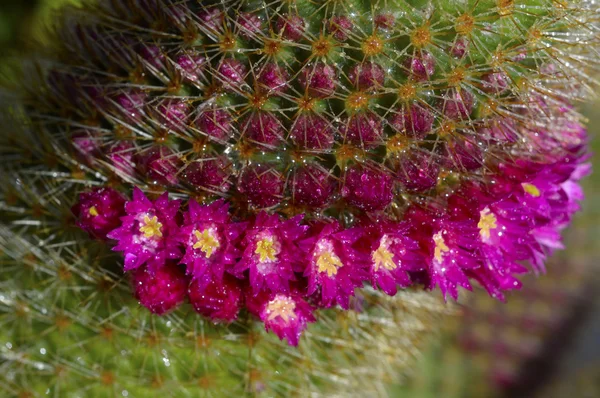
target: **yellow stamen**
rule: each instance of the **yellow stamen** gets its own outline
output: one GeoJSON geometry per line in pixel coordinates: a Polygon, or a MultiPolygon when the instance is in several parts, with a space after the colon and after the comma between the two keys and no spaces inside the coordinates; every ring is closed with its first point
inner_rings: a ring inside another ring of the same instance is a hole
{"type": "Polygon", "coordinates": [[[343,264],[338,256],[333,253],[333,249],[331,247],[327,247],[323,249],[325,250],[320,250],[316,261],[318,272],[326,272],[328,277],[331,277],[337,274],[338,269],[342,267],[343,264]]]}
{"type": "Polygon", "coordinates": [[[382,267],[389,271],[393,270],[397,268],[397,266],[393,259],[393,254],[389,250],[389,244],[387,236],[384,236],[381,240],[380,246],[372,254],[372,259],[374,263],[374,268],[375,272],[379,271],[379,268],[382,267]]]}
{"type": "Polygon", "coordinates": [[[441,263],[442,261],[443,253],[448,252],[450,251],[449,247],[446,245],[444,239],[442,235],[442,231],[439,232],[435,234],[434,233],[433,239],[435,243],[435,247],[434,256],[435,260],[441,263]]]}
{"type": "Polygon", "coordinates": [[[200,249],[204,253],[206,258],[210,258],[215,251],[221,246],[217,238],[214,234],[210,229],[206,229],[201,232],[195,229],[193,232],[197,240],[195,244],[193,245],[193,249],[200,249]]]}
{"type": "Polygon", "coordinates": [[[484,241],[488,241],[491,235],[491,230],[496,229],[497,227],[497,218],[487,207],[480,212],[480,219],[478,225],[480,231],[480,235],[484,241]]]}
{"type": "Polygon", "coordinates": [[[540,190],[534,185],[529,183],[522,183],[522,186],[525,191],[526,192],[531,195],[535,197],[539,197],[541,194],[540,190]]]}
{"type": "Polygon", "coordinates": [[[144,238],[162,238],[162,230],[161,232],[162,224],[158,220],[157,216],[152,216],[152,218],[145,214],[143,221],[140,226],[139,231],[144,234],[144,238]]]}
{"type": "Polygon", "coordinates": [[[274,238],[263,238],[258,242],[254,253],[259,255],[259,261],[262,263],[269,262],[273,262],[277,260],[277,252],[278,252],[274,238]]]}
{"type": "Polygon", "coordinates": [[[88,209],[88,213],[92,216],[95,217],[99,215],[99,212],[98,212],[96,207],[94,206],[93,206],[88,209]]]}
{"type": "Polygon", "coordinates": [[[283,321],[287,323],[295,317],[295,313],[296,303],[292,300],[287,297],[279,295],[267,304],[266,310],[268,315],[267,321],[272,321],[277,318],[280,317],[283,321]]]}
{"type": "Polygon", "coordinates": [[[367,56],[373,56],[379,54],[383,51],[384,42],[381,38],[376,35],[373,35],[368,37],[363,41],[362,46],[363,53],[367,56]]]}

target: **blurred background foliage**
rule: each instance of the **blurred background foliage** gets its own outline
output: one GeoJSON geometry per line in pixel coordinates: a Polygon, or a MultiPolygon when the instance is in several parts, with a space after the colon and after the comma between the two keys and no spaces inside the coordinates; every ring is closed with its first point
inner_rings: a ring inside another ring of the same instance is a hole
{"type": "MultiPolygon", "coordinates": [[[[600,317],[598,265],[600,258],[600,177],[597,172],[583,182],[587,198],[580,213],[566,235],[566,250],[555,254],[546,275],[539,277],[531,275],[526,278],[524,290],[509,295],[507,305],[488,299],[486,292],[480,291],[460,304],[458,313],[445,325],[441,340],[437,339],[423,355],[410,382],[394,389],[393,396],[419,398],[505,396],[593,398],[600,396],[600,317]]],[[[52,28],[56,9],[68,3],[78,4],[83,0],[0,0],[0,71],[5,79],[17,79],[10,74],[19,55],[33,50],[39,44],[49,45],[47,32],[52,28]]],[[[581,106],[582,113],[588,118],[596,171],[600,169],[600,112],[598,99],[581,106]]]]}

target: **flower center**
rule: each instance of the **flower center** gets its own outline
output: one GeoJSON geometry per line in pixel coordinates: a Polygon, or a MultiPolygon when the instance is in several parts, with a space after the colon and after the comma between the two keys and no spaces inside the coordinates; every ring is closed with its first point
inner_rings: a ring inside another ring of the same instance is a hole
{"type": "Polygon", "coordinates": [[[99,213],[96,207],[95,206],[91,206],[88,210],[88,212],[91,216],[95,217],[99,215],[99,213]]]}
{"type": "Polygon", "coordinates": [[[143,233],[145,238],[162,238],[163,235],[161,230],[162,228],[162,223],[159,222],[157,216],[150,217],[147,213],[144,217],[142,222],[140,223],[139,232],[143,233]]]}
{"type": "Polygon", "coordinates": [[[442,231],[439,232],[433,235],[433,239],[435,244],[434,257],[438,262],[442,262],[443,254],[444,253],[450,251],[449,247],[446,244],[444,239],[442,235],[442,231]]]}
{"type": "Polygon", "coordinates": [[[275,237],[267,237],[258,241],[255,250],[255,254],[259,255],[259,259],[260,263],[274,262],[277,261],[278,247],[275,237]]]}
{"type": "Polygon", "coordinates": [[[373,56],[378,54],[382,52],[384,45],[384,41],[376,35],[373,35],[366,38],[362,44],[362,48],[363,52],[366,56],[373,56]]]}
{"type": "Polygon", "coordinates": [[[497,228],[497,218],[487,207],[480,212],[480,219],[478,224],[479,232],[480,230],[480,235],[484,241],[488,241],[491,235],[491,230],[497,228]]]}
{"type": "Polygon", "coordinates": [[[212,228],[211,229],[207,228],[202,231],[194,230],[193,233],[197,240],[193,245],[193,249],[200,249],[204,253],[207,259],[211,257],[214,253],[220,246],[218,238],[212,228]]]}
{"type": "Polygon", "coordinates": [[[328,277],[331,277],[337,274],[338,269],[344,266],[339,257],[335,254],[331,242],[322,242],[324,243],[319,243],[320,249],[318,253],[317,261],[316,261],[318,272],[322,273],[326,272],[328,277]]]}
{"type": "Polygon", "coordinates": [[[390,242],[386,234],[381,240],[380,245],[377,250],[372,253],[372,259],[374,264],[374,268],[375,272],[379,271],[380,267],[384,268],[391,271],[397,268],[396,264],[393,260],[393,254],[390,252],[389,247],[390,242]]]}
{"type": "Polygon", "coordinates": [[[282,295],[278,295],[268,303],[266,309],[267,317],[267,321],[272,321],[278,317],[282,319],[286,323],[287,323],[294,318],[295,314],[296,303],[291,299],[282,295]]]}
{"type": "Polygon", "coordinates": [[[539,197],[541,194],[540,190],[535,185],[528,183],[522,183],[522,186],[526,193],[527,193],[533,196],[534,197],[539,197]]]}

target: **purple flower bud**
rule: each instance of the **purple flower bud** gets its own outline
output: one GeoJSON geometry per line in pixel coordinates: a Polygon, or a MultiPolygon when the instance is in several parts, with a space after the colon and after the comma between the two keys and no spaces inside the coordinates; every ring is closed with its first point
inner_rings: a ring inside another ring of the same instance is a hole
{"type": "Polygon", "coordinates": [[[309,95],[316,98],[323,98],[331,96],[335,92],[337,76],[335,68],[329,65],[322,63],[318,63],[304,68],[303,68],[298,77],[298,82],[309,95]]]}
{"type": "Polygon", "coordinates": [[[157,117],[164,127],[171,130],[181,130],[185,128],[189,116],[190,108],[189,104],[185,100],[173,98],[168,98],[159,102],[154,111],[157,115],[157,117]]]}
{"type": "Polygon", "coordinates": [[[348,39],[349,35],[353,28],[353,24],[351,20],[347,17],[342,15],[336,15],[331,18],[328,25],[328,30],[333,36],[337,41],[343,42],[348,39]]]}
{"type": "Polygon", "coordinates": [[[147,178],[155,184],[166,185],[176,185],[178,181],[178,174],[181,166],[181,162],[177,155],[168,147],[161,146],[152,148],[136,156],[136,163],[141,174],[147,176],[147,178]]]}
{"type": "Polygon", "coordinates": [[[274,63],[268,63],[258,72],[257,80],[262,86],[266,88],[269,94],[277,94],[284,93],[289,87],[288,81],[290,77],[289,73],[285,67],[274,63]]]}
{"type": "Polygon", "coordinates": [[[331,173],[320,166],[316,164],[310,164],[298,168],[293,174],[291,183],[292,187],[292,199],[294,203],[312,208],[319,208],[324,206],[331,202],[336,184],[334,179],[331,173]]]}
{"type": "Polygon", "coordinates": [[[188,289],[188,296],[191,304],[196,312],[215,321],[231,322],[237,319],[238,312],[241,308],[243,299],[242,290],[239,282],[233,277],[226,275],[221,283],[213,280],[207,285],[203,287],[199,280],[193,280],[188,289]]]}
{"type": "Polygon", "coordinates": [[[481,79],[482,83],[482,87],[484,91],[488,93],[499,94],[503,93],[508,87],[509,83],[509,79],[507,75],[503,72],[493,72],[484,75],[481,79]]]}
{"type": "Polygon", "coordinates": [[[78,202],[71,209],[77,220],[77,225],[91,236],[99,239],[106,240],[106,235],[111,231],[119,227],[121,223],[120,218],[124,213],[125,198],[118,192],[110,188],[97,188],[92,191],[80,193],[78,202]]]}
{"type": "Polygon", "coordinates": [[[420,192],[429,190],[437,185],[437,180],[440,169],[439,162],[435,154],[422,150],[412,150],[401,157],[394,165],[395,176],[400,182],[406,190],[420,192]]]}
{"type": "Polygon", "coordinates": [[[238,190],[247,196],[250,203],[255,206],[262,208],[270,207],[279,203],[282,199],[285,181],[280,173],[271,167],[260,165],[251,165],[242,170],[238,183],[238,190]]]}
{"type": "Polygon", "coordinates": [[[247,39],[256,38],[261,33],[262,29],[262,22],[256,14],[245,12],[239,13],[236,22],[239,30],[239,34],[242,38],[247,39]]]}
{"type": "Polygon", "coordinates": [[[201,26],[213,32],[221,32],[223,24],[223,20],[225,16],[224,12],[218,7],[214,7],[212,8],[204,8],[198,13],[198,17],[200,21],[201,26]]]}
{"type": "Polygon", "coordinates": [[[192,82],[197,82],[202,76],[205,67],[207,62],[205,57],[199,53],[189,50],[184,52],[180,52],[175,58],[175,63],[176,69],[178,69],[183,77],[188,80],[192,82]]]}
{"type": "Polygon", "coordinates": [[[132,121],[139,122],[142,118],[144,114],[143,110],[146,104],[147,94],[144,92],[137,90],[132,90],[124,92],[117,95],[115,99],[118,109],[123,115],[127,117],[132,121]]]}
{"type": "Polygon", "coordinates": [[[80,130],[73,133],[71,137],[71,141],[77,153],[78,158],[87,164],[91,164],[93,160],[99,153],[101,145],[101,135],[98,131],[90,130],[80,130]]]}
{"type": "Polygon", "coordinates": [[[473,111],[475,98],[468,90],[454,88],[449,90],[443,95],[443,99],[438,102],[438,107],[447,118],[454,120],[467,120],[473,111]]]}
{"type": "Polygon", "coordinates": [[[155,45],[142,45],[140,51],[139,50],[140,55],[146,62],[152,66],[157,69],[163,69],[165,65],[165,60],[166,58],[161,48],[155,45]]]}
{"type": "Polygon", "coordinates": [[[231,185],[232,166],[226,157],[210,158],[200,159],[189,164],[182,174],[182,179],[196,188],[216,193],[224,193],[228,191],[231,185]]]}
{"type": "Polygon", "coordinates": [[[360,165],[356,165],[346,171],[344,181],[344,185],[341,191],[342,197],[351,205],[365,211],[375,211],[382,210],[390,204],[393,198],[393,189],[394,183],[390,174],[381,169],[360,165]]]}
{"type": "Polygon", "coordinates": [[[436,66],[434,57],[430,53],[426,51],[420,51],[414,55],[407,58],[404,63],[405,68],[407,69],[411,78],[416,81],[424,81],[429,80],[434,75],[436,66]]]}
{"type": "Polygon", "coordinates": [[[218,67],[218,71],[219,75],[217,78],[222,82],[225,88],[231,90],[239,86],[243,83],[247,73],[247,69],[245,65],[240,61],[236,59],[232,58],[225,58],[218,67]]]}
{"type": "Polygon", "coordinates": [[[131,275],[135,296],[141,304],[155,314],[162,315],[176,308],[185,300],[188,281],[183,272],[175,265],[169,265],[158,269],[155,273],[150,273],[146,267],[136,269],[131,275]]]}
{"type": "Polygon", "coordinates": [[[468,139],[477,139],[472,136],[465,139],[458,139],[447,142],[444,148],[445,154],[445,166],[448,168],[459,171],[471,171],[479,169],[483,166],[483,153],[482,148],[475,143],[467,140],[468,139]]]}
{"type": "Polygon", "coordinates": [[[377,15],[376,15],[374,19],[374,24],[376,28],[384,30],[389,30],[393,29],[396,19],[394,15],[390,13],[382,13],[377,15]]]}
{"type": "Polygon", "coordinates": [[[352,84],[362,90],[382,87],[385,79],[385,71],[379,64],[368,61],[361,64],[357,64],[352,67],[349,72],[348,77],[352,84]]]}
{"type": "Polygon", "coordinates": [[[304,19],[298,15],[288,15],[280,16],[276,23],[277,29],[284,39],[292,41],[297,41],[301,40],[304,34],[306,27],[306,23],[304,19]]]}
{"type": "Polygon", "coordinates": [[[390,124],[396,131],[416,139],[422,139],[432,131],[434,116],[431,110],[418,103],[414,103],[404,106],[393,115],[390,120],[390,124]]]}
{"type": "Polygon", "coordinates": [[[376,114],[370,112],[368,113],[358,113],[353,115],[342,124],[340,128],[340,132],[343,142],[348,143],[366,149],[371,149],[383,143],[385,138],[383,130],[383,126],[380,117],[376,114]]]}
{"type": "Polygon", "coordinates": [[[221,141],[227,141],[233,134],[233,128],[230,114],[225,109],[217,108],[212,108],[200,111],[194,122],[197,128],[203,133],[211,137],[221,141]]]}
{"type": "Polygon", "coordinates": [[[451,49],[451,53],[453,57],[460,59],[461,59],[466,55],[470,43],[468,38],[464,36],[461,36],[456,39],[451,49]]]}
{"type": "Polygon", "coordinates": [[[326,119],[323,115],[314,114],[301,114],[295,121],[290,132],[291,138],[296,145],[302,149],[315,150],[327,150],[332,148],[334,141],[334,131],[330,121],[326,119]]]}
{"type": "Polygon", "coordinates": [[[135,146],[130,141],[118,141],[109,147],[107,154],[110,164],[116,173],[126,178],[131,177],[135,174],[135,164],[133,161],[133,157],[136,150],[135,146]]]}
{"type": "Polygon", "coordinates": [[[256,112],[248,116],[245,121],[241,123],[241,130],[245,137],[254,142],[267,147],[273,147],[283,142],[285,138],[284,135],[285,131],[283,126],[276,116],[274,114],[266,112],[256,112]]]}

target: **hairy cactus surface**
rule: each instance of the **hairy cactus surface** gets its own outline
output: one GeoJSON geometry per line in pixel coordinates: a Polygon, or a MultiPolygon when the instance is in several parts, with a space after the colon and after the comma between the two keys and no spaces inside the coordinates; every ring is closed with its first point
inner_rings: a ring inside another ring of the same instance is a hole
{"type": "Polygon", "coordinates": [[[578,181],[589,172],[585,128],[571,103],[586,96],[594,83],[598,13],[592,1],[513,0],[447,1],[400,0],[385,2],[343,0],[249,1],[102,0],[84,7],[65,10],[57,31],[56,45],[26,64],[22,88],[6,96],[0,170],[7,176],[1,204],[2,296],[3,382],[12,393],[87,396],[143,396],[163,392],[177,395],[286,394],[380,394],[406,364],[442,309],[422,288],[457,299],[459,287],[470,290],[474,280],[501,301],[505,291],[520,287],[519,273],[544,270],[544,259],[561,246],[560,233],[577,210],[582,196],[578,181]],[[285,348],[272,335],[298,348],[285,348]]]}

